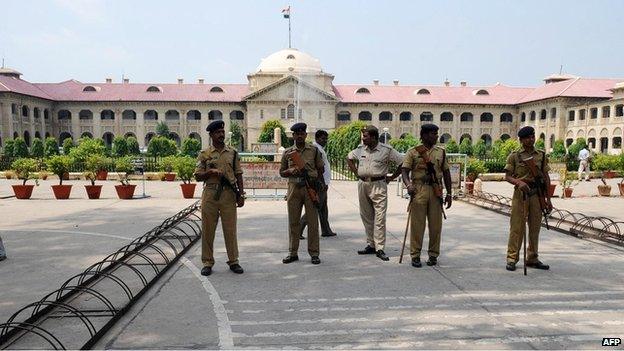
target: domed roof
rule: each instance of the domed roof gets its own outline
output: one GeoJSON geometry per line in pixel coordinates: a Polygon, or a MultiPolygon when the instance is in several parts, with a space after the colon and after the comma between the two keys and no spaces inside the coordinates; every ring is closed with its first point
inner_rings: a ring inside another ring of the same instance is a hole
{"type": "Polygon", "coordinates": [[[319,60],[306,53],[299,51],[296,49],[284,49],[270,55],[262,60],[256,71],[258,73],[287,73],[291,72],[310,73],[321,73],[322,69],[319,60]]]}
{"type": "Polygon", "coordinates": [[[16,70],[6,67],[2,66],[1,68],[0,66],[0,75],[7,76],[12,76],[18,78],[23,74],[21,73],[16,70]]]}

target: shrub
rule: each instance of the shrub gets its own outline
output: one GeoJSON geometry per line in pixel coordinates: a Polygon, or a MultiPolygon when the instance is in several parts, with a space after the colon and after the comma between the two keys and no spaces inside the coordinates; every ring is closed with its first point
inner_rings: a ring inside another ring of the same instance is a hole
{"type": "Polygon", "coordinates": [[[79,163],[85,162],[88,156],[95,155],[105,155],[106,149],[102,139],[80,138],[77,146],[70,149],[69,154],[72,157],[79,163]]]}
{"type": "Polygon", "coordinates": [[[111,152],[112,156],[120,157],[125,156],[129,154],[128,150],[128,146],[126,138],[119,136],[118,136],[113,139],[112,148],[111,152]]]}
{"type": "Polygon", "coordinates": [[[587,144],[585,139],[583,138],[578,138],[573,144],[568,147],[568,157],[572,159],[577,159],[579,153],[583,148],[587,148],[587,144]]]}
{"type": "MultiPolygon", "coordinates": [[[[13,161],[10,168],[14,171],[17,178],[23,181],[22,185],[26,185],[27,180],[32,179],[31,173],[37,171],[37,161],[33,159],[24,158],[20,158],[14,161],[13,161]]],[[[7,179],[9,179],[8,176],[7,174],[7,179]]]]}
{"type": "Polygon", "coordinates": [[[230,143],[232,146],[237,147],[241,145],[242,141],[242,130],[241,126],[237,123],[231,123],[230,126],[230,132],[232,132],[230,143]]]}
{"type": "Polygon", "coordinates": [[[62,185],[63,175],[68,172],[71,168],[73,161],[72,157],[65,155],[55,155],[46,160],[47,169],[59,177],[59,185],[62,185]]]}
{"type": "Polygon", "coordinates": [[[190,184],[193,178],[195,169],[195,159],[189,156],[180,156],[175,159],[175,169],[178,177],[186,184],[190,184]]]}
{"type": "Polygon", "coordinates": [[[326,146],[327,154],[330,159],[339,160],[345,159],[349,152],[359,146],[361,142],[361,131],[366,125],[366,123],[359,121],[355,121],[340,127],[331,132],[328,137],[328,141],[326,146]]]}
{"type": "Polygon", "coordinates": [[[71,150],[72,149],[76,146],[71,138],[66,138],[63,142],[63,151],[64,155],[69,155],[71,150]]]}
{"type": "Polygon", "coordinates": [[[487,172],[488,170],[486,166],[484,161],[474,158],[470,158],[468,162],[466,172],[468,177],[474,180],[481,174],[487,172]]]}
{"type": "Polygon", "coordinates": [[[457,143],[454,139],[450,139],[445,145],[445,149],[447,153],[459,153],[459,147],[457,143]]]}
{"type": "Polygon", "coordinates": [[[106,168],[107,164],[107,159],[101,155],[91,155],[86,158],[84,169],[85,171],[84,175],[86,179],[90,180],[92,185],[95,185],[96,176],[97,172],[101,170],[106,168]]]}
{"type": "Polygon", "coordinates": [[[476,157],[483,158],[486,156],[487,147],[484,140],[483,139],[479,139],[473,148],[473,152],[476,157]]]}
{"type": "Polygon", "coordinates": [[[469,138],[464,138],[461,142],[459,146],[459,153],[469,155],[467,156],[472,156],[473,152],[472,142],[471,141],[469,138]]]}
{"type": "Polygon", "coordinates": [[[279,120],[268,120],[263,124],[261,128],[261,132],[258,138],[258,142],[274,142],[274,128],[280,128],[281,132],[280,131],[281,137],[281,146],[285,147],[289,147],[290,145],[288,138],[285,131],[284,127],[279,120]]]}
{"type": "Polygon", "coordinates": [[[165,122],[161,121],[162,122],[158,122],[155,129],[158,136],[168,138],[170,134],[170,130],[168,126],[165,122]]]}
{"type": "Polygon", "coordinates": [[[20,137],[14,139],[13,152],[13,157],[19,158],[28,157],[29,153],[27,145],[24,139],[20,137]]]}
{"type": "Polygon", "coordinates": [[[115,171],[119,173],[119,180],[122,185],[129,185],[129,181],[128,174],[132,172],[133,168],[130,156],[125,156],[115,160],[115,171]]]}
{"type": "Polygon", "coordinates": [[[201,142],[198,140],[194,138],[185,138],[182,143],[181,152],[180,150],[181,155],[189,156],[195,158],[197,158],[198,155],[201,150],[201,142]]]}
{"type": "Polygon", "coordinates": [[[59,146],[56,138],[50,137],[49,137],[45,139],[44,154],[45,157],[48,157],[59,154],[59,146]]]}
{"type": "Polygon", "coordinates": [[[31,149],[31,153],[33,157],[41,158],[44,157],[44,146],[43,141],[39,138],[34,138],[33,141],[31,149]]]}
{"type": "Polygon", "coordinates": [[[595,170],[602,171],[610,171],[618,169],[619,163],[619,157],[615,155],[597,154],[593,161],[593,166],[595,170]]]}
{"type": "Polygon", "coordinates": [[[410,149],[416,146],[421,144],[421,140],[410,134],[409,134],[404,137],[389,140],[389,143],[394,149],[402,153],[406,153],[410,149]]]}
{"type": "Polygon", "coordinates": [[[509,155],[510,154],[514,151],[515,151],[519,150],[521,146],[520,142],[516,139],[510,139],[512,138],[505,140],[502,145],[496,158],[497,158],[501,160],[506,160],[509,155]]]}
{"type": "Polygon", "coordinates": [[[538,139],[535,143],[535,149],[545,151],[545,143],[544,139],[538,138],[538,139]]]}
{"type": "Polygon", "coordinates": [[[171,156],[177,154],[177,147],[176,142],[165,137],[158,136],[151,139],[149,143],[147,153],[152,156],[160,157],[171,156]]]}
{"type": "Polygon", "coordinates": [[[173,156],[166,156],[168,157],[163,157],[159,162],[159,170],[169,173],[171,173],[173,170],[175,166],[177,157],[173,156]]]}
{"type": "Polygon", "coordinates": [[[550,157],[554,159],[559,159],[563,158],[566,154],[566,152],[565,145],[563,140],[556,140],[554,143],[552,153],[551,151],[550,157]]]}
{"type": "Polygon", "coordinates": [[[7,140],[5,143],[3,151],[3,155],[9,157],[13,157],[14,147],[14,140],[7,140]]]}
{"type": "Polygon", "coordinates": [[[140,149],[139,144],[136,138],[131,136],[126,138],[126,142],[129,156],[130,155],[139,155],[140,153],[140,149]]]}

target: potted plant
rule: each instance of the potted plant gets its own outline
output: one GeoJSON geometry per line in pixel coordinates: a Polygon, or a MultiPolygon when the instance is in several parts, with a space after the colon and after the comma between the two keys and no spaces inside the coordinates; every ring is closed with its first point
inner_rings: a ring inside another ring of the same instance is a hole
{"type": "Polygon", "coordinates": [[[466,186],[468,193],[472,194],[474,187],[474,182],[480,174],[487,172],[487,168],[484,161],[475,158],[471,158],[468,162],[466,170],[467,181],[466,182],[466,186]]]}
{"type": "Polygon", "coordinates": [[[623,153],[618,156],[618,163],[617,161],[619,172],[620,170],[620,174],[623,178],[618,184],[619,191],[621,196],[624,196],[624,153],[623,153]]]}
{"type": "Polygon", "coordinates": [[[64,175],[68,173],[72,165],[73,161],[70,156],[62,155],[55,155],[46,160],[46,166],[51,172],[59,177],[59,185],[51,185],[56,199],[68,199],[70,195],[71,191],[72,185],[63,185],[64,175]]]}
{"type": "Polygon", "coordinates": [[[176,159],[175,165],[175,169],[179,178],[184,182],[180,184],[184,198],[193,198],[196,186],[196,183],[191,182],[193,178],[195,169],[195,161],[193,158],[186,156],[181,156],[176,159]]]}
{"type": "Polygon", "coordinates": [[[27,180],[34,178],[36,185],[38,185],[37,178],[32,177],[31,173],[37,170],[37,162],[33,159],[24,158],[20,158],[12,162],[11,167],[14,171],[17,178],[23,181],[21,185],[12,185],[13,190],[15,195],[17,199],[28,199],[31,197],[34,185],[26,184],[27,180]]]}
{"type": "Polygon", "coordinates": [[[15,172],[11,170],[8,170],[4,172],[5,179],[6,178],[8,180],[15,178],[16,178],[16,176],[15,172]]]}
{"type": "Polygon", "coordinates": [[[44,170],[40,170],[42,171],[38,172],[38,178],[42,180],[47,180],[48,176],[49,176],[49,172],[48,172],[44,170]]]}
{"type": "Polygon", "coordinates": [[[135,191],[136,185],[132,184],[129,184],[129,180],[128,176],[131,171],[132,173],[133,167],[129,156],[118,158],[115,162],[115,169],[118,174],[119,180],[122,185],[116,185],[115,188],[119,198],[122,199],[132,199],[135,191]]]}
{"type": "Polygon", "coordinates": [[[604,177],[601,177],[601,180],[603,184],[598,185],[598,191],[600,196],[610,196],[611,188],[611,186],[607,184],[604,177]]]}
{"type": "Polygon", "coordinates": [[[96,155],[100,158],[97,171],[95,172],[96,174],[96,180],[105,181],[107,180],[108,173],[108,169],[111,164],[111,159],[103,157],[104,156],[96,155]]]}
{"type": "Polygon", "coordinates": [[[565,177],[563,181],[563,197],[566,198],[570,198],[572,197],[573,189],[572,185],[575,178],[570,174],[566,172],[565,177]]]}
{"type": "Polygon", "coordinates": [[[618,156],[612,155],[603,154],[599,154],[594,158],[593,165],[595,169],[602,172],[604,178],[609,179],[614,177],[618,174],[612,170],[618,169],[618,156]]]}
{"type": "Polygon", "coordinates": [[[85,162],[85,170],[84,174],[85,178],[91,182],[91,185],[84,185],[89,199],[99,199],[101,193],[102,185],[96,185],[95,181],[99,179],[98,176],[98,172],[102,167],[105,161],[104,157],[97,155],[91,155],[93,156],[88,156],[85,162]]]}
{"type": "Polygon", "coordinates": [[[162,158],[159,164],[161,171],[165,172],[164,177],[166,181],[174,181],[177,174],[173,173],[172,173],[175,166],[176,158],[175,156],[167,156],[162,158]]]}

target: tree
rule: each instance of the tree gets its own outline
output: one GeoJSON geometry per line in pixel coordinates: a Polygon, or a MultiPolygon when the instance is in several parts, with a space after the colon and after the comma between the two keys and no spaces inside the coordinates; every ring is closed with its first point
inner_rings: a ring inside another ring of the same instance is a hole
{"type": "Polygon", "coordinates": [[[445,151],[448,153],[459,153],[459,147],[455,140],[451,138],[445,145],[445,151]]]}
{"type": "Polygon", "coordinates": [[[159,136],[168,138],[170,134],[170,130],[167,124],[163,121],[160,122],[156,124],[156,134],[159,136]]]}
{"type": "Polygon", "coordinates": [[[366,123],[359,121],[354,121],[336,129],[329,134],[326,148],[327,154],[330,159],[340,160],[344,160],[350,151],[358,147],[361,143],[361,132],[364,127],[366,127],[366,123]]]}
{"type": "Polygon", "coordinates": [[[171,140],[166,137],[162,136],[156,136],[149,141],[147,153],[152,156],[158,156],[160,157],[176,155],[178,150],[175,141],[171,140]]]}
{"type": "Polygon", "coordinates": [[[402,153],[406,153],[410,149],[416,146],[421,144],[421,140],[410,134],[409,134],[404,137],[396,139],[392,139],[388,142],[394,149],[402,153]]]}
{"type": "Polygon", "coordinates": [[[520,142],[516,139],[514,139],[510,138],[505,141],[501,147],[499,154],[497,158],[506,160],[509,155],[510,154],[514,151],[515,151],[519,150],[521,146],[520,142]]]}
{"type": "Polygon", "coordinates": [[[65,155],[69,155],[70,151],[76,146],[71,138],[65,138],[63,142],[63,151],[65,155]]]}
{"type": "Polygon", "coordinates": [[[268,120],[262,125],[261,132],[258,138],[258,142],[263,142],[265,143],[274,142],[274,128],[280,128],[281,132],[281,146],[285,147],[289,147],[290,145],[288,138],[285,132],[285,128],[284,127],[279,120],[268,120]]]}
{"type": "Polygon", "coordinates": [[[29,153],[27,145],[24,139],[20,137],[14,139],[13,152],[13,157],[20,158],[28,157],[29,153]]]}
{"type": "Polygon", "coordinates": [[[140,153],[140,149],[139,144],[136,138],[132,136],[130,136],[126,138],[126,142],[128,150],[128,154],[131,155],[139,155],[140,153]]]}
{"type": "Polygon", "coordinates": [[[565,145],[563,140],[559,139],[554,142],[553,149],[550,155],[550,157],[557,159],[560,159],[564,157],[566,153],[565,145]]]}
{"type": "Polygon", "coordinates": [[[128,155],[128,147],[126,138],[119,136],[118,136],[113,139],[112,148],[111,152],[113,156],[120,157],[128,155]]]}
{"type": "MultiPolygon", "coordinates": [[[[106,147],[105,147],[102,139],[94,139],[85,137],[78,140],[78,146],[71,148],[68,154],[77,162],[85,162],[88,156],[95,155],[106,155],[106,147]]],[[[65,140],[64,142],[64,149],[65,147],[65,140]]]]}
{"type": "Polygon", "coordinates": [[[59,154],[59,146],[56,138],[52,137],[46,137],[45,142],[44,153],[45,157],[48,157],[59,154]]]}
{"type": "Polygon", "coordinates": [[[468,138],[464,138],[461,142],[459,146],[459,152],[463,154],[465,154],[469,156],[472,156],[473,152],[473,149],[471,140],[468,138]]]}
{"type": "Polygon", "coordinates": [[[504,143],[504,141],[500,139],[497,139],[493,144],[491,150],[489,151],[490,157],[498,159],[500,154],[501,149],[504,143]]]}
{"type": "Polygon", "coordinates": [[[571,159],[575,159],[577,158],[579,153],[583,148],[587,148],[587,143],[585,139],[583,138],[578,138],[573,144],[568,147],[568,154],[571,159]]]}
{"type": "Polygon", "coordinates": [[[544,139],[538,138],[538,139],[535,143],[535,148],[539,150],[545,151],[545,143],[544,139]]]}
{"type": "Polygon", "coordinates": [[[478,157],[479,158],[485,158],[487,150],[487,147],[484,140],[480,138],[474,146],[473,149],[474,156],[478,157]]]}
{"type": "Polygon", "coordinates": [[[7,140],[4,146],[4,148],[3,152],[4,156],[11,157],[13,156],[14,148],[14,140],[7,140]]]}
{"type": "Polygon", "coordinates": [[[230,132],[232,133],[230,142],[231,146],[235,147],[235,148],[240,146],[242,142],[242,130],[241,126],[237,123],[231,123],[230,126],[230,132]]]}
{"type": "Polygon", "coordinates": [[[189,156],[195,158],[196,158],[201,150],[201,142],[198,140],[194,138],[185,138],[182,143],[182,146],[180,151],[181,155],[189,156]]]}
{"type": "Polygon", "coordinates": [[[43,141],[39,138],[34,138],[32,143],[31,152],[32,156],[39,158],[45,157],[44,156],[44,146],[43,141]]]}

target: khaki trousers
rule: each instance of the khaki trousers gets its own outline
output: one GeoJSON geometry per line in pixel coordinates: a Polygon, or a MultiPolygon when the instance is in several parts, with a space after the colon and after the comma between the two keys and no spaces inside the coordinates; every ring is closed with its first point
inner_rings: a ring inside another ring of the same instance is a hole
{"type": "Polygon", "coordinates": [[[202,221],[202,262],[204,266],[212,267],[215,263],[214,258],[214,245],[215,233],[219,218],[221,218],[225,244],[228,258],[227,265],[238,264],[237,225],[237,212],[236,195],[232,190],[226,187],[222,192],[219,200],[214,200],[214,196],[217,190],[206,187],[204,187],[202,195],[201,207],[202,221]]]}
{"type": "Polygon", "coordinates": [[[305,214],[308,227],[308,252],[310,256],[319,256],[320,251],[319,242],[319,230],[318,213],[317,209],[313,204],[308,194],[305,186],[299,186],[295,183],[288,183],[287,203],[289,226],[289,255],[297,255],[299,246],[299,238],[302,231],[302,227],[300,219],[303,207],[305,206],[305,214]]]}
{"type": "Polygon", "coordinates": [[[420,258],[423,241],[426,221],[428,225],[429,241],[428,253],[429,257],[438,257],[440,253],[440,249],[442,222],[442,211],[439,198],[436,197],[432,186],[424,184],[416,184],[416,193],[411,203],[410,234],[410,253],[412,258],[420,258]]]}
{"type": "Polygon", "coordinates": [[[588,180],[589,178],[590,167],[589,162],[588,160],[581,160],[579,164],[578,173],[578,179],[579,181],[583,179],[582,178],[583,173],[585,173],[585,180],[588,180]]]}
{"type": "MultiPolygon", "coordinates": [[[[512,200],[512,207],[510,223],[510,231],[507,254],[507,263],[517,263],[520,258],[520,251],[525,234],[526,228],[523,193],[521,190],[515,188],[512,200]]],[[[529,229],[527,255],[527,263],[535,263],[538,259],[538,241],[542,217],[538,195],[529,196],[528,203],[528,223],[529,229]]]]}
{"type": "Polygon", "coordinates": [[[384,180],[369,182],[360,181],[358,183],[358,191],[360,215],[366,232],[368,246],[375,248],[375,250],[384,250],[386,238],[386,223],[387,201],[387,184],[384,180]]]}

